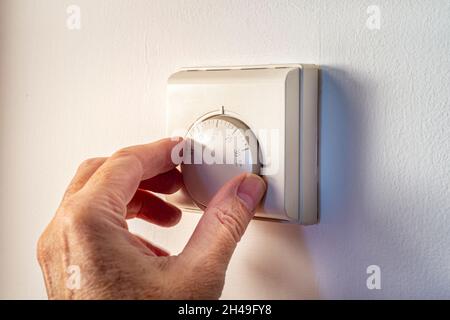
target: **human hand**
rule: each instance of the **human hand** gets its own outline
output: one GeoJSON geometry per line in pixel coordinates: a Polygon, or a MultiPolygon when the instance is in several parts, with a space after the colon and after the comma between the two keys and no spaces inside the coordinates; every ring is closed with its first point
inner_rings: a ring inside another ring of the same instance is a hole
{"type": "Polygon", "coordinates": [[[38,243],[38,259],[43,272],[49,299],[215,299],[220,297],[224,283],[226,269],[236,246],[253,216],[253,212],[265,192],[266,186],[263,180],[255,175],[241,175],[228,182],[216,195],[204,213],[187,245],[179,255],[172,256],[162,249],[129,232],[126,219],[139,218],[161,226],[174,226],[180,219],[182,211],[149,192],[172,193],[182,187],[182,176],[171,159],[171,151],[181,140],[164,139],[153,143],[125,148],[115,153],[110,158],[96,158],[85,161],[79,168],[68,188],[54,218],[41,236],[38,243]],[[78,266],[80,271],[80,287],[76,289],[67,287],[68,276],[67,268],[73,265],[78,266]]]}

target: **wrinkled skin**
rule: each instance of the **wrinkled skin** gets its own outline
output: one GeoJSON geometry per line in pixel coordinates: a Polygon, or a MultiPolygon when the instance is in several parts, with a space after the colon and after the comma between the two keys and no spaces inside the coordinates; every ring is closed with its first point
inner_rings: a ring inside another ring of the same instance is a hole
{"type": "Polygon", "coordinates": [[[90,159],[82,163],[69,186],[54,217],[38,241],[37,255],[44,277],[49,299],[216,299],[220,297],[223,288],[227,266],[235,248],[252,217],[255,208],[263,196],[266,186],[260,177],[253,175],[242,175],[231,180],[218,192],[206,210],[184,250],[178,255],[172,256],[157,246],[129,232],[126,219],[139,218],[158,225],[168,227],[175,225],[182,215],[179,209],[154,195],[150,191],[169,194],[177,191],[182,185],[182,178],[170,156],[173,147],[182,140],[164,139],[153,143],[125,148],[115,153],[110,157],[90,159]],[[79,266],[81,283],[79,288],[73,288],[67,285],[69,275],[68,266],[79,266]]]}

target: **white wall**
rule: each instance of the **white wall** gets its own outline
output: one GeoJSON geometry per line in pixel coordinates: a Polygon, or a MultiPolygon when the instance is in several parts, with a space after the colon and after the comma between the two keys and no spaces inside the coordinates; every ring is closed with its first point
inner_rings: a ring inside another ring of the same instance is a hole
{"type": "MultiPolygon", "coordinates": [[[[450,89],[450,1],[423,1],[344,1],[340,0],[302,1],[228,1],[175,1],[1,0],[0,5],[0,224],[0,298],[45,298],[45,290],[35,257],[36,239],[54,213],[65,187],[77,166],[84,158],[109,154],[119,147],[151,141],[164,135],[165,117],[165,83],[170,73],[183,66],[253,64],[289,62],[313,62],[322,65],[321,196],[322,222],[317,226],[304,228],[299,226],[253,221],[230,264],[223,298],[450,298],[450,89]],[[82,11],[82,30],[70,32],[66,27],[66,9],[69,4],[78,4],[82,11]],[[366,267],[373,264],[380,265],[382,274],[382,290],[368,290],[366,286],[366,267]],[[381,30],[372,32],[366,28],[367,6],[377,4],[381,9],[381,30]]],[[[166,230],[133,221],[132,228],[175,253],[180,251],[200,217],[187,213],[177,227],[166,230]]]]}

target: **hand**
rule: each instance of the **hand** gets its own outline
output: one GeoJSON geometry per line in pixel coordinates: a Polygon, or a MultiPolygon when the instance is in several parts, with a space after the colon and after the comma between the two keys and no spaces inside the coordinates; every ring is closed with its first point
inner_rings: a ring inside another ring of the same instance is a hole
{"type": "Polygon", "coordinates": [[[79,168],[68,188],[55,216],[40,238],[38,244],[38,259],[43,272],[49,298],[54,299],[215,299],[220,297],[224,283],[226,269],[235,248],[252,217],[255,208],[263,196],[266,187],[264,181],[256,175],[242,175],[231,180],[218,192],[203,215],[187,245],[179,255],[171,256],[164,250],[129,232],[126,219],[139,218],[161,226],[174,226],[180,219],[182,211],[149,192],[172,193],[182,187],[182,176],[171,160],[171,149],[182,140],[164,139],[153,143],[125,148],[115,153],[110,158],[97,158],[85,161],[79,168]],[[80,273],[79,289],[68,286],[69,266],[78,266],[80,273]]]}

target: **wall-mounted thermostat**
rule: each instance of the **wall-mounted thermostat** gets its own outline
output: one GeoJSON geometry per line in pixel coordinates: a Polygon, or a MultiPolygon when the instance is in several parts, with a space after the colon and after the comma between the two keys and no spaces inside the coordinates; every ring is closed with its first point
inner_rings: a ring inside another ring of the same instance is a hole
{"type": "Polygon", "coordinates": [[[318,222],[318,162],[317,158],[318,146],[318,67],[313,65],[290,64],[284,65],[233,67],[216,67],[184,69],[172,75],[168,81],[168,103],[167,124],[168,134],[185,136],[186,145],[181,166],[184,182],[184,188],[176,194],[169,196],[169,200],[185,210],[202,211],[221,186],[231,178],[244,172],[249,172],[261,175],[266,181],[268,188],[265,196],[256,213],[256,217],[280,220],[305,224],[314,224],[318,222]]]}

